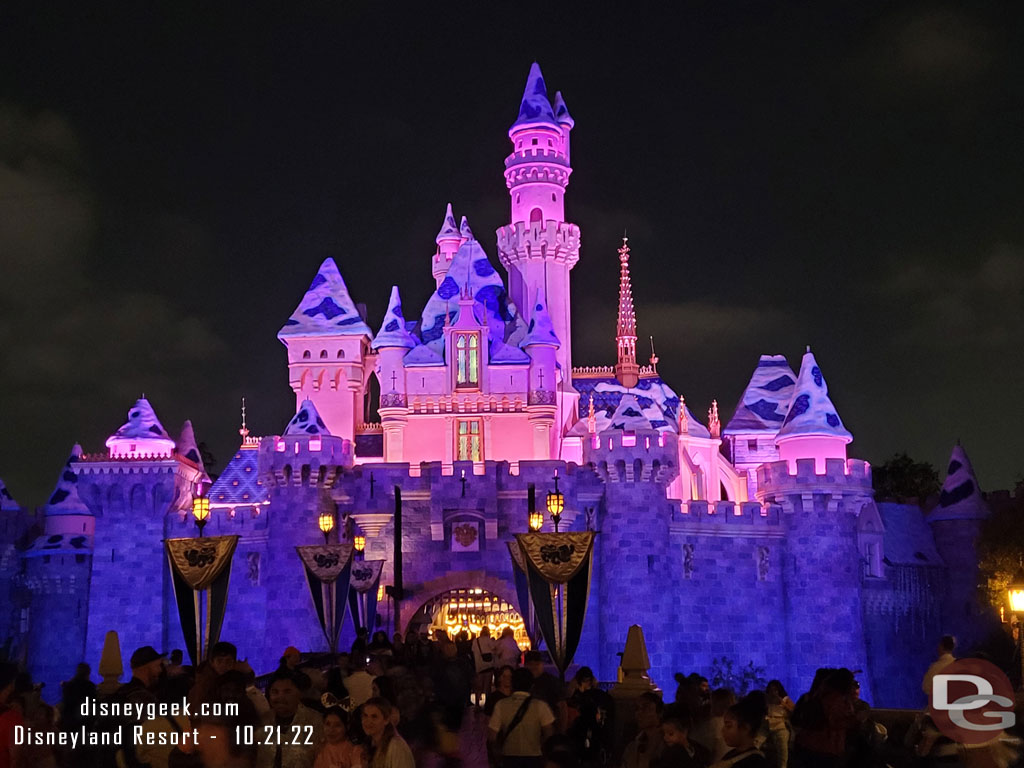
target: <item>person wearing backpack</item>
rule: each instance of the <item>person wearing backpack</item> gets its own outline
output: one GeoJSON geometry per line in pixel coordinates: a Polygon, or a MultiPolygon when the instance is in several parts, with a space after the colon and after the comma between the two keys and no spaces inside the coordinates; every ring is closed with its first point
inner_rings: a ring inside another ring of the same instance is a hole
{"type": "Polygon", "coordinates": [[[483,702],[485,697],[490,694],[491,680],[493,675],[494,657],[494,641],[491,637],[489,628],[485,625],[481,630],[479,636],[472,642],[472,650],[475,670],[474,689],[474,702],[478,710],[483,708],[483,702]]]}
{"type": "Polygon", "coordinates": [[[489,723],[488,742],[495,763],[503,768],[539,768],[543,765],[542,744],[553,732],[555,717],[547,703],[529,694],[534,681],[528,669],[520,668],[513,671],[513,693],[496,704],[489,723]]]}

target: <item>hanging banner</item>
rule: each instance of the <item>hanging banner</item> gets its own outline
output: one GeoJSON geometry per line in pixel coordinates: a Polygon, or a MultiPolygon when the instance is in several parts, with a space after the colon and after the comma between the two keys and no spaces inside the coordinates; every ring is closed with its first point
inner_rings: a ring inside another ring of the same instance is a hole
{"type": "Polygon", "coordinates": [[[347,541],[336,544],[295,547],[303,564],[308,586],[321,628],[327,640],[331,653],[337,653],[338,640],[346,609],[349,587],[349,572],[352,562],[353,543],[347,541]]]}
{"type": "Polygon", "coordinates": [[[523,556],[535,615],[551,657],[562,676],[574,657],[582,632],[590,589],[594,532],[580,532],[515,534],[523,556]]]}
{"type": "Polygon", "coordinates": [[[530,640],[531,648],[536,648],[539,641],[539,633],[535,614],[530,596],[530,591],[525,559],[521,547],[517,541],[506,542],[513,565],[513,573],[516,592],[521,610],[525,629],[530,640]]]}
{"type": "Polygon", "coordinates": [[[354,628],[365,627],[372,633],[376,619],[377,596],[384,560],[371,560],[367,561],[355,561],[352,566],[350,574],[350,586],[349,599],[354,628]]]}
{"type": "Polygon", "coordinates": [[[194,666],[201,663],[212,644],[218,642],[225,615],[230,574],[230,564],[239,539],[237,535],[215,537],[167,539],[165,545],[172,578],[172,583],[185,643],[194,666]]]}

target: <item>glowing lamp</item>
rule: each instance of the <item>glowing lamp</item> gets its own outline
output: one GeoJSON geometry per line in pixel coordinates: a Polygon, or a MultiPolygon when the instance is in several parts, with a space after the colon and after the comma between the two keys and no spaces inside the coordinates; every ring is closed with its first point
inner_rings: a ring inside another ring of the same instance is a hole
{"type": "MultiPolygon", "coordinates": [[[[379,584],[377,594],[377,598],[378,602],[384,601],[385,593],[385,584],[379,584]]],[[[361,536],[357,538],[362,538],[361,536]]]]}
{"type": "Polygon", "coordinates": [[[555,486],[553,491],[548,492],[546,498],[546,507],[554,525],[557,534],[561,516],[564,509],[564,495],[558,490],[558,477],[556,473],[554,477],[555,486]]]}
{"type": "Polygon", "coordinates": [[[323,512],[318,517],[318,527],[323,534],[325,539],[325,544],[327,544],[329,535],[335,526],[335,519],[333,513],[323,512]]]}
{"type": "Polygon", "coordinates": [[[528,524],[531,532],[538,532],[541,528],[543,524],[543,514],[538,511],[532,511],[529,515],[528,524]]]}
{"type": "Polygon", "coordinates": [[[365,537],[361,535],[358,535],[353,538],[353,543],[354,549],[358,552],[362,553],[364,551],[366,543],[365,537]]]}
{"type": "Polygon", "coordinates": [[[1024,571],[1018,570],[1014,577],[1013,581],[1007,586],[1007,593],[1011,612],[1019,615],[1024,614],[1024,571]]]}
{"type": "Polygon", "coordinates": [[[198,496],[193,499],[192,508],[192,513],[197,526],[199,530],[199,536],[202,537],[203,528],[208,520],[210,513],[210,501],[208,497],[202,496],[198,496]]]}

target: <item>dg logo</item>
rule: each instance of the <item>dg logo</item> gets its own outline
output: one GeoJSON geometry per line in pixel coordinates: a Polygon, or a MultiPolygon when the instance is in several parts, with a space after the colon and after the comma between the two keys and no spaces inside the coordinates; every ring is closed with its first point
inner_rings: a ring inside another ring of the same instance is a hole
{"type": "Polygon", "coordinates": [[[1007,676],[992,663],[977,659],[962,659],[951,663],[934,676],[929,711],[936,726],[945,736],[961,744],[982,744],[998,736],[1000,732],[1013,726],[1015,722],[1013,688],[1007,676]]]}

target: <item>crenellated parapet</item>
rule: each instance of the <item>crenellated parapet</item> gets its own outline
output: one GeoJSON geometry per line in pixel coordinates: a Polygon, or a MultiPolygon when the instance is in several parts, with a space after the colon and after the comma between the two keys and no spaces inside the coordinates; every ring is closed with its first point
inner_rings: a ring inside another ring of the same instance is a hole
{"type": "Polygon", "coordinates": [[[678,458],[678,438],[673,432],[649,430],[635,433],[610,431],[584,438],[584,458],[595,470],[601,479],[609,483],[625,483],[648,482],[667,484],[679,475],[678,458]]]}
{"type": "Polygon", "coordinates": [[[829,496],[828,511],[836,511],[845,499],[855,503],[858,511],[864,499],[873,496],[870,463],[856,459],[825,459],[823,472],[816,471],[816,459],[796,459],[793,467],[789,461],[774,462],[757,467],[758,488],[757,499],[763,503],[778,503],[787,511],[795,511],[797,504],[803,507],[813,502],[814,496],[829,496]]]}
{"type": "Polygon", "coordinates": [[[329,489],[339,471],[354,466],[354,453],[352,441],[327,434],[310,435],[284,435],[264,438],[260,444],[258,456],[258,471],[260,478],[270,486],[316,486],[329,489]]]}
{"type": "Polygon", "coordinates": [[[516,222],[497,229],[498,250],[501,263],[508,269],[523,261],[534,259],[549,260],[566,264],[571,268],[579,260],[580,228],[575,224],[552,220],[541,222],[516,222]]]}

